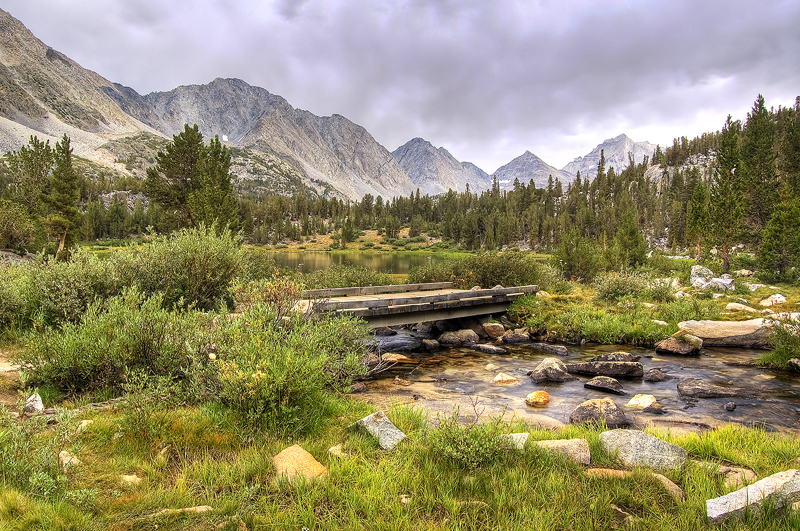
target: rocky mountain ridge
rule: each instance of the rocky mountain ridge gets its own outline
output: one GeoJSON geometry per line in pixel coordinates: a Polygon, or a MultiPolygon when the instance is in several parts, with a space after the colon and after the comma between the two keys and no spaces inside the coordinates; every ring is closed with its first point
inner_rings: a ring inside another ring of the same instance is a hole
{"type": "Polygon", "coordinates": [[[633,156],[634,163],[639,164],[647,157],[651,160],[657,146],[648,142],[636,142],[623,133],[616,137],[607,139],[596,147],[588,154],[582,157],[578,157],[563,167],[562,171],[569,175],[572,181],[579,170],[582,178],[588,178],[590,181],[596,177],[598,165],[600,160],[601,151],[604,155],[606,172],[613,166],[617,174],[629,166],[629,154],[633,156]]]}
{"type": "MultiPolygon", "coordinates": [[[[170,91],[139,95],[135,90],[110,81],[80,65],[37,39],[24,25],[8,13],[0,9],[0,153],[19,149],[33,134],[54,144],[64,133],[70,136],[76,154],[119,172],[142,177],[159,143],[182,131],[184,124],[198,124],[205,137],[219,136],[232,149],[235,170],[240,181],[254,181],[265,190],[288,194],[303,192],[358,200],[367,193],[388,198],[413,193],[418,187],[422,193],[439,194],[451,189],[463,191],[468,183],[471,191],[479,192],[492,186],[492,177],[473,164],[456,160],[444,147],[436,148],[424,139],[413,139],[391,153],[364,128],[339,115],[321,117],[293,107],[282,97],[237,79],[217,79],[205,85],[180,86],[170,91]]],[[[581,168],[582,175],[589,176],[604,145],[608,167],[624,168],[629,148],[638,162],[647,148],[620,134],[559,171],[528,151],[497,170],[494,174],[507,190],[516,179],[527,184],[532,178],[538,188],[546,186],[550,176],[567,184],[574,176],[572,169],[581,168]]]]}
{"type": "Polygon", "coordinates": [[[436,148],[429,142],[421,138],[415,138],[393,151],[392,155],[404,170],[421,193],[433,195],[444,193],[451,189],[458,192],[466,191],[468,185],[471,191],[478,191],[490,188],[492,183],[491,177],[482,170],[470,162],[460,162],[443,147],[436,148]]]}

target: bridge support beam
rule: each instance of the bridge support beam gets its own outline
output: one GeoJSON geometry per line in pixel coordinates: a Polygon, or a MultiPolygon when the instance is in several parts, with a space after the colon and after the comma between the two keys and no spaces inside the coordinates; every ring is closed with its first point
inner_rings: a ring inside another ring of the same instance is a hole
{"type": "Polygon", "coordinates": [[[373,328],[412,324],[431,321],[453,319],[485,315],[505,313],[508,309],[510,302],[502,302],[481,305],[420,311],[409,313],[383,315],[367,316],[363,317],[369,324],[373,328]]]}

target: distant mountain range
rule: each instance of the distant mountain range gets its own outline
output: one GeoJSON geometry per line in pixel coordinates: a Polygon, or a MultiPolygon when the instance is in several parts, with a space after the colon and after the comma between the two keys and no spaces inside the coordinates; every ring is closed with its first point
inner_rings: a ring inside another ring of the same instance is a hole
{"type": "Polygon", "coordinates": [[[611,139],[559,170],[527,151],[490,175],[473,164],[456,160],[444,147],[437,148],[419,137],[390,152],[375,140],[366,129],[337,114],[323,118],[291,106],[284,98],[236,79],[217,79],[206,85],[181,86],[170,91],[142,95],[86,69],[40,41],[26,27],[7,12],[0,10],[0,153],[18,149],[33,135],[55,142],[63,133],[69,135],[76,154],[120,173],[140,174],[129,162],[139,157],[140,166],[152,163],[153,139],[167,139],[183,130],[184,124],[197,124],[205,137],[219,136],[234,152],[234,167],[240,179],[258,182],[264,189],[290,194],[300,191],[357,200],[367,193],[387,198],[419,191],[432,195],[454,190],[482,191],[491,187],[494,175],[505,189],[512,188],[515,179],[526,184],[533,179],[537,187],[546,186],[550,176],[567,184],[579,169],[582,176],[592,177],[596,171],[601,149],[605,150],[606,170],[613,165],[618,171],[627,166],[629,151],[638,163],[646,156],[652,156],[655,146],[646,142],[635,142],[624,135],[611,139]]]}

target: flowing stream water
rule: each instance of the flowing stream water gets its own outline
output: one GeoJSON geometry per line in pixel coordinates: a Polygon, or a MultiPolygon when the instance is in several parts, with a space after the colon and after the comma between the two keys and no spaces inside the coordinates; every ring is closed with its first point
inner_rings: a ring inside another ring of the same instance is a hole
{"type": "Polygon", "coordinates": [[[552,427],[568,422],[572,410],[584,400],[609,397],[624,410],[629,420],[636,426],[652,425],[676,431],[703,431],[729,422],[761,427],[767,430],[800,433],[800,376],[791,373],[757,368],[749,364],[764,352],[744,349],[706,349],[702,355],[687,357],[656,354],[654,350],[615,346],[568,347],[570,356],[560,358],[566,362],[584,361],[601,353],[622,350],[640,355],[644,370],[658,367],[675,379],[654,383],[645,382],[640,378],[619,380],[628,395],[620,396],[586,388],[584,384],[590,377],[579,376],[577,380],[562,383],[548,382],[536,384],[526,374],[544,359],[553,355],[522,344],[502,346],[510,352],[506,355],[487,355],[468,348],[447,349],[433,353],[407,353],[409,360],[398,364],[367,382],[366,399],[383,407],[395,402],[416,402],[435,413],[448,415],[456,407],[469,418],[479,412],[487,416],[505,414],[505,419],[518,418],[530,424],[552,427]],[[676,383],[687,378],[695,378],[719,385],[748,388],[753,391],[754,398],[689,399],[679,395],[676,383]],[[652,394],[663,408],[663,414],[649,413],[626,405],[635,394],[652,394]],[[546,390],[550,396],[550,404],[542,409],[526,406],[525,395],[537,390],[546,390]],[[515,376],[519,382],[512,384],[495,384],[491,381],[500,372],[515,376]],[[737,404],[735,410],[729,412],[724,405],[730,402],[737,404]],[[489,363],[497,367],[487,369],[489,363]]]}

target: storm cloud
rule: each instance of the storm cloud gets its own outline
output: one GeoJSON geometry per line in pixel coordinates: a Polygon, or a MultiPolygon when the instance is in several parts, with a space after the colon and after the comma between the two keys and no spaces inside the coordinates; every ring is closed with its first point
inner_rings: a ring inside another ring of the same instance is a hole
{"type": "Polygon", "coordinates": [[[285,97],[291,104],[319,115],[340,114],[363,126],[390,151],[417,135],[449,150],[457,159],[472,161],[490,173],[527,149],[559,168],[604,140],[624,132],[635,139],[670,145],[673,138],[720,129],[728,113],[742,120],[760,92],[770,106],[792,105],[800,90],[800,5],[796,0],[620,1],[404,0],[280,1],[268,3],[252,0],[81,0],[5,0],[3,8],[22,21],[39,39],[101,75],[143,93],[169,90],[180,85],[207,83],[217,77],[235,77],[285,97]]]}

